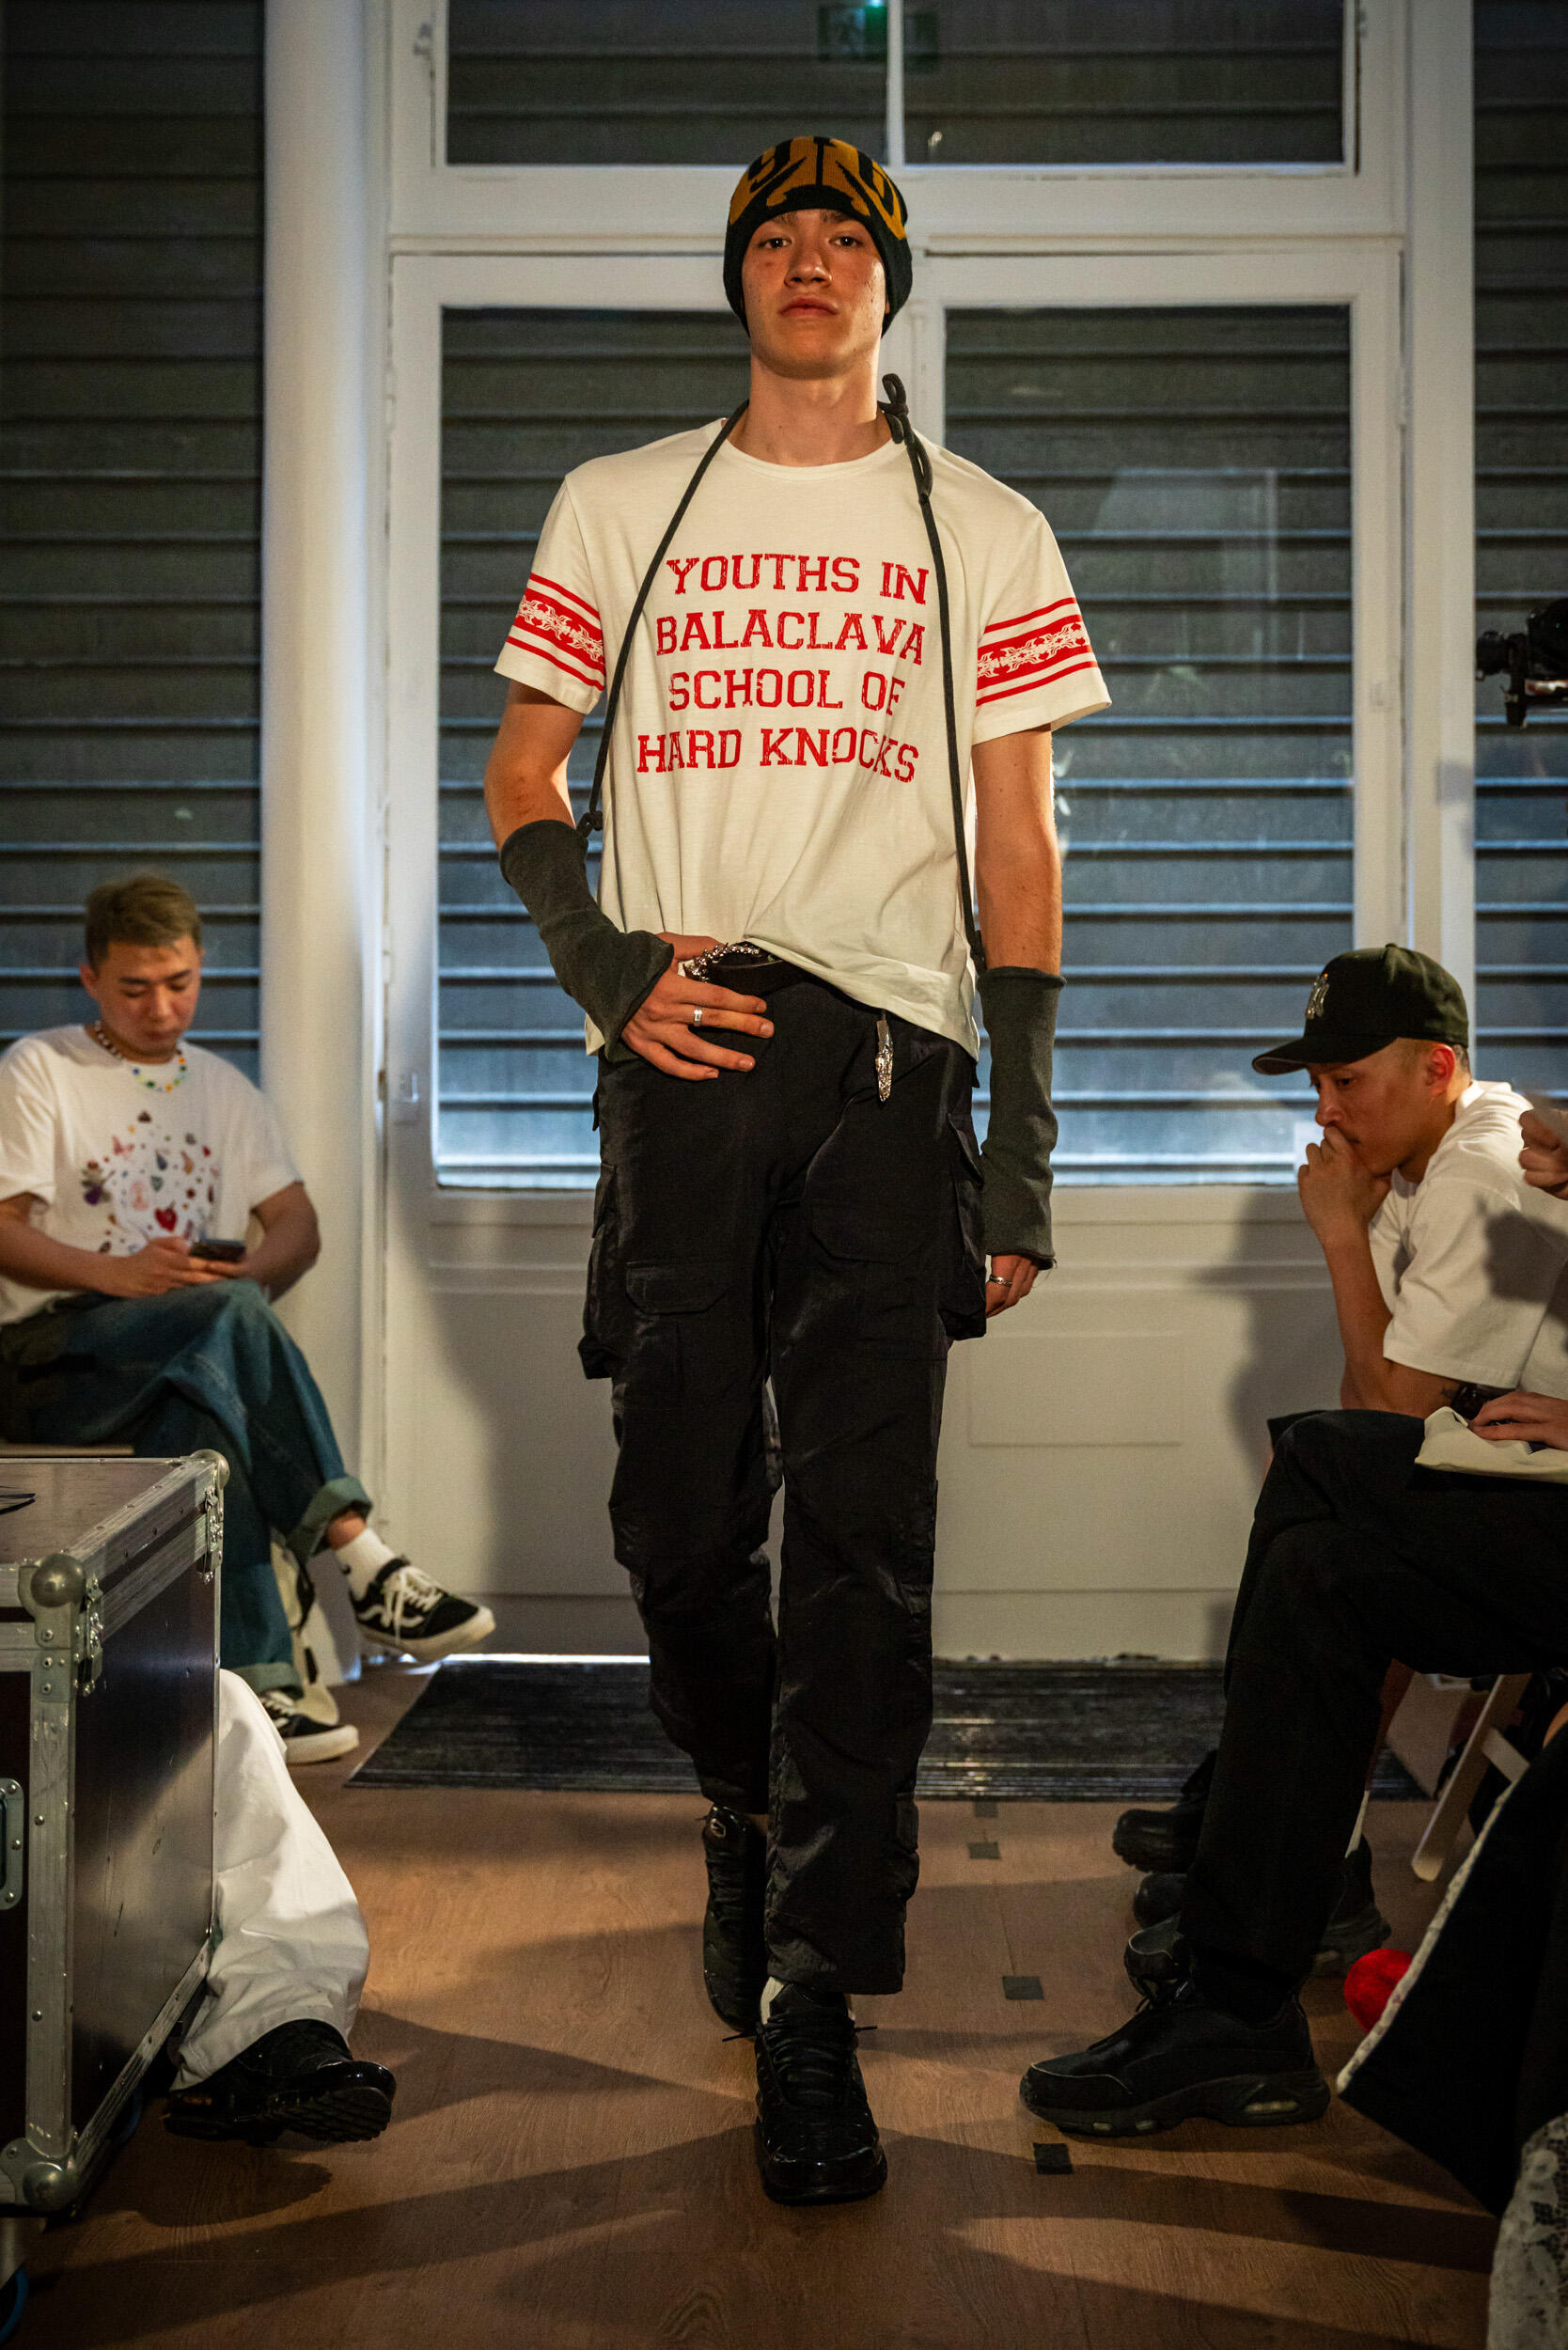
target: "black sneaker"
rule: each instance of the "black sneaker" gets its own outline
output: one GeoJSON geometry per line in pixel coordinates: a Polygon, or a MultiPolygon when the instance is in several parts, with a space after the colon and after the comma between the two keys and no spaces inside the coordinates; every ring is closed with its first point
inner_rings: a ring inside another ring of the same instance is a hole
{"type": "Polygon", "coordinates": [[[1277,2016],[1262,2025],[1244,2022],[1205,2002],[1189,1978],[1158,2004],[1145,2006],[1119,2030],[1080,2052],[1039,2062],[1023,2076],[1020,2094],[1029,2110],[1066,2132],[1100,2136],[1146,2135],[1190,2118],[1204,2118],[1237,2126],[1277,2126],[1317,2120],[1328,2107],[1329,2090],[1315,2063],[1307,2022],[1295,1998],[1287,1999],[1277,2016]]]}
{"type": "Polygon", "coordinates": [[[290,1767],[334,1760],[355,1749],[360,1742],[358,1729],[348,1722],[326,1723],[300,1710],[295,1699],[287,1691],[274,1688],[259,1693],[261,1703],[283,1741],[286,1758],[290,1767]]]}
{"type": "Polygon", "coordinates": [[[355,2060],[339,2032],[321,2021],[306,2019],[286,2023],[265,2034],[207,2079],[168,2097],[165,2125],[174,2134],[203,2139],[239,2139],[258,2147],[271,2144],[288,2131],[322,2142],[365,2141],[382,2134],[390,2120],[396,2082],[384,2067],[355,2060]]]}
{"type": "Polygon", "coordinates": [[[450,1593],[400,1556],[388,1561],[352,1606],[362,1639],[372,1648],[429,1662],[473,1649],[494,1631],[494,1619],[488,1607],[450,1593]]]}
{"type": "MultiPolygon", "coordinates": [[[[1313,1959],[1311,1971],[1314,1976],[1343,1976],[1356,1959],[1391,1939],[1392,1928],[1377,1907],[1372,1889],[1371,1848],[1364,1837],[1343,1862],[1334,1908],[1313,1959]]],[[[1134,1899],[1134,1910],[1144,1929],[1131,1936],[1124,1954],[1125,1967],[1138,1989],[1175,1979],[1172,1956],[1185,1885],[1185,1875],[1168,1873],[1146,1877],[1134,1899]]]]}
{"type": "Polygon", "coordinates": [[[759,2023],[755,2036],[757,2095],[756,2153],[763,2187],[773,2201],[793,2204],[824,2204],[865,2199],[886,2184],[886,2163],[866,2094],[856,2054],[856,2029],[842,1994],[815,1992],[789,1983],[776,1994],[767,2021],[759,2023]]]}
{"type": "Polygon", "coordinates": [[[748,2035],[756,2029],[760,2002],[768,1974],[764,1924],[767,1859],[765,1836],[748,1818],[714,1804],[703,1825],[702,1837],[709,1888],[703,1929],[703,1975],[707,1995],[716,2014],[736,2032],[748,2035]]]}
{"type": "Polygon", "coordinates": [[[1122,1860],[1146,1872],[1186,1871],[1195,1856],[1216,1757],[1211,1749],[1188,1778],[1175,1805],[1161,1810],[1131,1808],[1119,1816],[1112,1832],[1112,1849],[1122,1860]]]}

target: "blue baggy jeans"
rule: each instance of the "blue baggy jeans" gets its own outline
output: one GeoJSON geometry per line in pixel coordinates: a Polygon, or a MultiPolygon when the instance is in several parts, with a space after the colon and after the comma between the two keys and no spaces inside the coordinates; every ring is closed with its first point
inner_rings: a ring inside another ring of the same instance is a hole
{"type": "Polygon", "coordinates": [[[174,1457],[210,1447],[227,1459],[221,1628],[222,1663],[257,1689],[299,1690],[289,1628],[270,1558],[274,1531],[303,1567],[321,1545],[329,1521],[347,1509],[371,1507],[366,1490],[344,1467],[325,1405],[304,1356],[254,1282],[239,1278],[132,1301],[84,1292],[0,1330],[7,1434],[16,1441],[58,1444],[130,1443],[140,1457],[174,1457]]]}

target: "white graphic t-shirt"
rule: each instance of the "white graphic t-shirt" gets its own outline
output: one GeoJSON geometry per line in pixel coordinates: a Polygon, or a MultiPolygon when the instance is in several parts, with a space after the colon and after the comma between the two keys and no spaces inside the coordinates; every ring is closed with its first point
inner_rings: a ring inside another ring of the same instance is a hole
{"type": "MultiPolygon", "coordinates": [[[[0,1059],[0,1198],[34,1194],[33,1228],[62,1243],[105,1255],[132,1255],[156,1237],[243,1239],[254,1207],[300,1179],[266,1098],[230,1063],[196,1045],[185,1045],[186,1074],[167,1091],[151,1089],[80,1026],[66,1026],[22,1038],[0,1059]]],[[[59,1294],[0,1278],[0,1325],[36,1312],[59,1294]]],[[[147,1068],[161,1089],[177,1071],[172,1062],[147,1068]]]]}
{"type": "MultiPolygon", "coordinates": [[[[860,461],[807,469],[772,465],[725,445],[698,491],[650,591],[623,683],[606,792],[602,904],[622,928],[748,939],[872,1004],[977,1050],[971,974],[960,904],[942,686],[941,632],[932,558],[905,449],[893,442],[860,461]]],[[[1064,725],[1109,701],[1059,554],[1045,520],[1024,498],[963,460],[933,448],[933,501],[949,583],[959,759],[972,829],[971,745],[1014,731],[1064,725]]],[[[533,573],[496,668],[586,714],[602,696],[645,569],[717,424],[580,466],[562,484],[540,539],[533,573]]]]}
{"type": "Polygon", "coordinates": [[[1418,1183],[1397,1173],[1370,1227],[1370,1245],[1381,1289],[1392,1317],[1382,1347],[1387,1359],[1461,1382],[1568,1397],[1568,1206],[1527,1183],[1519,1164],[1521,1118],[1529,1104],[1503,1082],[1472,1083],[1459,1101],[1452,1123],[1418,1183]]]}

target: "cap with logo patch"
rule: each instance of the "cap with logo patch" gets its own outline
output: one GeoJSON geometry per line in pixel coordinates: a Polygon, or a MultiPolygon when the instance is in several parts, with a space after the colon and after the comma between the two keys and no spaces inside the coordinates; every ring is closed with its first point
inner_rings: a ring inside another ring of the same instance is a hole
{"type": "Polygon", "coordinates": [[[1251,1066],[1261,1073],[1284,1073],[1314,1064],[1336,1065],[1360,1060],[1402,1038],[1446,1043],[1467,1052],[1469,1036],[1466,1004],[1459,983],[1435,961],[1415,950],[1392,945],[1350,950],[1331,960],[1314,982],[1307,1003],[1302,1035],[1256,1056],[1251,1066]]]}

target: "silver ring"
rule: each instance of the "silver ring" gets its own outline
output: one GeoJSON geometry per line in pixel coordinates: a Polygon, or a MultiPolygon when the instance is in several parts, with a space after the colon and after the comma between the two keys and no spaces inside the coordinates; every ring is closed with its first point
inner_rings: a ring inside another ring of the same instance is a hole
{"type": "Polygon", "coordinates": [[[1011,1287],[1012,1277],[986,1276],[987,1285],[995,1284],[1011,1287]]]}
{"type": "Polygon", "coordinates": [[[701,1027],[704,1007],[698,1006],[693,1011],[690,1024],[693,1029],[698,1029],[701,1027]]]}

